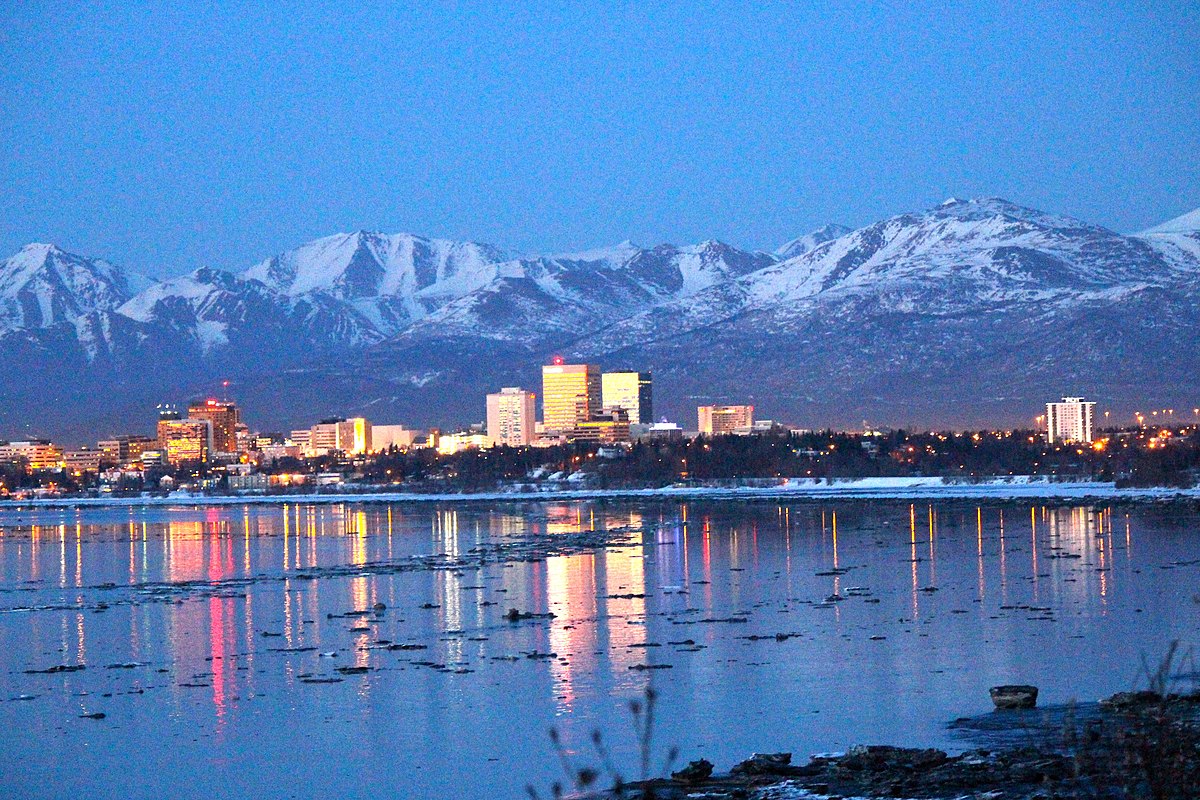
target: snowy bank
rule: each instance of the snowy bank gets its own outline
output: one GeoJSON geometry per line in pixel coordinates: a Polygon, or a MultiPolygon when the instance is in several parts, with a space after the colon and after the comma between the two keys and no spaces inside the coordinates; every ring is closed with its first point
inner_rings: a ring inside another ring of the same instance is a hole
{"type": "Polygon", "coordinates": [[[217,505],[307,503],[311,504],[553,501],[615,499],[742,500],[993,500],[1025,500],[1091,502],[1134,502],[1180,500],[1200,500],[1200,488],[1119,488],[1110,482],[1056,482],[1040,476],[1015,476],[971,482],[935,477],[884,477],[833,479],[788,479],[769,486],[677,486],[637,489],[567,489],[549,488],[531,491],[501,491],[466,493],[354,492],[275,495],[226,495],[210,496],[182,493],[156,497],[52,498],[0,502],[0,508],[47,507],[217,505]]]}

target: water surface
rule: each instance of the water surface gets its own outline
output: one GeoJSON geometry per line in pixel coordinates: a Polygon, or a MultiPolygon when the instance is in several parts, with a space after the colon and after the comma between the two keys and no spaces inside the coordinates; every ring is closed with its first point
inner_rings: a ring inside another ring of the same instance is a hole
{"type": "Polygon", "coordinates": [[[125,508],[0,510],[0,794],[9,797],[522,797],[527,781],[543,787],[561,775],[546,732],[553,726],[581,762],[590,754],[590,732],[601,728],[627,778],[638,772],[627,703],[653,685],[659,696],[655,750],[679,746],[682,760],[704,756],[725,768],[754,750],[830,751],[865,742],[961,747],[947,721],[988,710],[987,687],[1006,682],[1037,683],[1046,703],[1093,699],[1134,686],[1141,659],[1197,640],[1198,514],[1180,509],[900,503],[682,503],[654,502],[125,508]],[[612,530],[616,544],[529,561],[529,543],[612,530]],[[507,621],[508,609],[550,617],[507,621]],[[29,673],[65,665],[83,670],[29,673]]]}

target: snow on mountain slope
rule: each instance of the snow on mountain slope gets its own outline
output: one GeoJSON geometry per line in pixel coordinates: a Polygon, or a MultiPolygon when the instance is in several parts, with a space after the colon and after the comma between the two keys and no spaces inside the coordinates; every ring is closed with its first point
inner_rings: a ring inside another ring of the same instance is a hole
{"type": "Polygon", "coordinates": [[[122,305],[117,312],[139,322],[166,327],[194,341],[205,355],[229,344],[232,336],[252,341],[257,337],[294,337],[294,345],[299,348],[314,347],[319,350],[368,344],[382,338],[372,324],[347,304],[317,293],[293,297],[281,295],[261,282],[218,270],[203,268],[189,274],[157,283],[122,305]]]}
{"type": "Polygon", "coordinates": [[[830,223],[807,234],[790,241],[774,251],[774,255],[781,260],[787,260],[807,253],[824,243],[840,237],[852,231],[852,229],[841,225],[830,223]]]}
{"type": "Polygon", "coordinates": [[[764,312],[768,318],[784,326],[821,308],[850,307],[877,313],[976,313],[997,305],[1055,299],[1059,302],[1084,301],[1107,295],[1113,300],[1130,289],[1172,283],[1173,269],[1163,255],[1143,241],[1065,217],[1042,213],[995,198],[950,200],[925,212],[903,214],[822,243],[810,251],[677,302],[662,304],[615,323],[596,337],[589,350],[601,352],[625,342],[677,335],[752,312],[764,312]]]}
{"type": "Polygon", "coordinates": [[[483,287],[498,276],[498,266],[512,257],[492,246],[469,242],[460,243],[405,234],[387,234],[361,231],[322,238],[257,264],[242,274],[245,279],[257,280],[281,294],[294,298],[319,294],[351,303],[384,334],[394,333],[410,321],[419,319],[442,303],[483,287]]]}
{"type": "Polygon", "coordinates": [[[91,259],[65,252],[53,244],[29,244],[11,257],[0,262],[0,332],[31,328],[42,328],[65,322],[72,322],[90,313],[114,309],[127,300],[147,283],[145,279],[100,259],[91,259]]]}
{"type": "Polygon", "coordinates": [[[1137,236],[1145,236],[1154,234],[1175,233],[1200,233],[1200,207],[1192,211],[1161,224],[1140,232],[1137,236]]]}
{"type": "Polygon", "coordinates": [[[1039,296],[1063,290],[1077,290],[1133,282],[1152,282],[1163,275],[1165,264],[1153,250],[1142,243],[1067,217],[1045,214],[994,198],[967,201],[951,200],[923,213],[901,215],[853,232],[801,256],[745,279],[758,302],[793,302],[829,292],[878,292],[885,290],[956,295],[957,304],[1039,296]]]}
{"type": "Polygon", "coordinates": [[[687,247],[664,245],[647,249],[625,242],[615,246],[578,253],[517,260],[500,266],[496,280],[435,310],[403,332],[403,339],[410,342],[429,337],[473,335],[489,339],[542,341],[546,338],[593,330],[657,304],[685,299],[775,262],[771,255],[742,251],[719,242],[711,241],[687,247]]]}
{"type": "Polygon", "coordinates": [[[1136,234],[1135,238],[1143,240],[1160,253],[1169,261],[1181,280],[1194,281],[1200,273],[1200,208],[1186,214],[1136,234]]]}

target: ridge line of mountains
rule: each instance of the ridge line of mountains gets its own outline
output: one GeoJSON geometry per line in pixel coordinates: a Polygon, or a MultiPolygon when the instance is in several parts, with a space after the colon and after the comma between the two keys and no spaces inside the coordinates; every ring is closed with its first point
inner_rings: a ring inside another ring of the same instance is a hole
{"type": "Polygon", "coordinates": [[[1042,403],[1063,393],[1083,393],[1118,411],[1197,402],[1200,361],[1200,210],[1129,237],[1072,218],[1035,211],[997,198],[947,201],[923,212],[901,214],[855,230],[830,224],[769,253],[743,250],[715,241],[644,248],[628,243],[569,255],[521,256],[490,245],[360,231],[321,238],[237,272],[207,268],[159,281],[45,244],[27,245],[0,265],[0,438],[39,435],[85,440],[150,427],[154,404],[212,393],[224,379],[256,428],[286,430],[334,413],[421,426],[459,424],[482,417],[483,395],[504,385],[539,386],[540,365],[553,354],[655,373],[655,408],[689,427],[699,402],[752,402],[760,415],[807,426],[900,425],[974,427],[1030,424],[1042,403]]]}

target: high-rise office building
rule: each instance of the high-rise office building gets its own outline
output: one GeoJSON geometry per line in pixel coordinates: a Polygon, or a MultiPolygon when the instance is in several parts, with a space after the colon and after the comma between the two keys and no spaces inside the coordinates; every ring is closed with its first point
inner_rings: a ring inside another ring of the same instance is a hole
{"type": "Polygon", "coordinates": [[[1052,444],[1058,442],[1066,443],[1073,442],[1091,443],[1094,437],[1093,420],[1095,402],[1086,401],[1081,397],[1063,397],[1060,402],[1046,403],[1047,442],[1052,444]]]}
{"type": "Polygon", "coordinates": [[[543,366],[543,421],[546,432],[569,433],[581,422],[587,421],[600,411],[602,398],[601,375],[598,366],[585,364],[564,364],[560,358],[556,358],[553,364],[543,366]]]}
{"type": "Polygon", "coordinates": [[[232,402],[208,399],[189,404],[188,418],[206,420],[211,423],[213,440],[212,445],[214,452],[223,453],[238,453],[237,436],[237,427],[240,421],[240,413],[238,407],[232,402]]]}
{"type": "Polygon", "coordinates": [[[720,435],[732,433],[739,428],[750,428],[753,424],[753,405],[711,405],[698,407],[698,432],[707,435],[720,435]]]}
{"type": "Polygon", "coordinates": [[[620,371],[602,373],[602,405],[604,409],[621,408],[627,412],[629,423],[633,425],[642,424],[649,424],[653,422],[651,373],[646,372],[620,371]]]}
{"type": "Polygon", "coordinates": [[[209,461],[212,450],[212,426],[210,420],[190,419],[180,419],[177,412],[172,412],[165,415],[161,414],[157,427],[158,439],[158,447],[162,457],[168,463],[174,465],[189,463],[204,463],[209,461]]]}
{"type": "Polygon", "coordinates": [[[536,399],[535,394],[517,387],[505,387],[500,392],[487,395],[487,434],[493,444],[518,447],[531,445],[535,437],[536,413],[536,399]]]}

